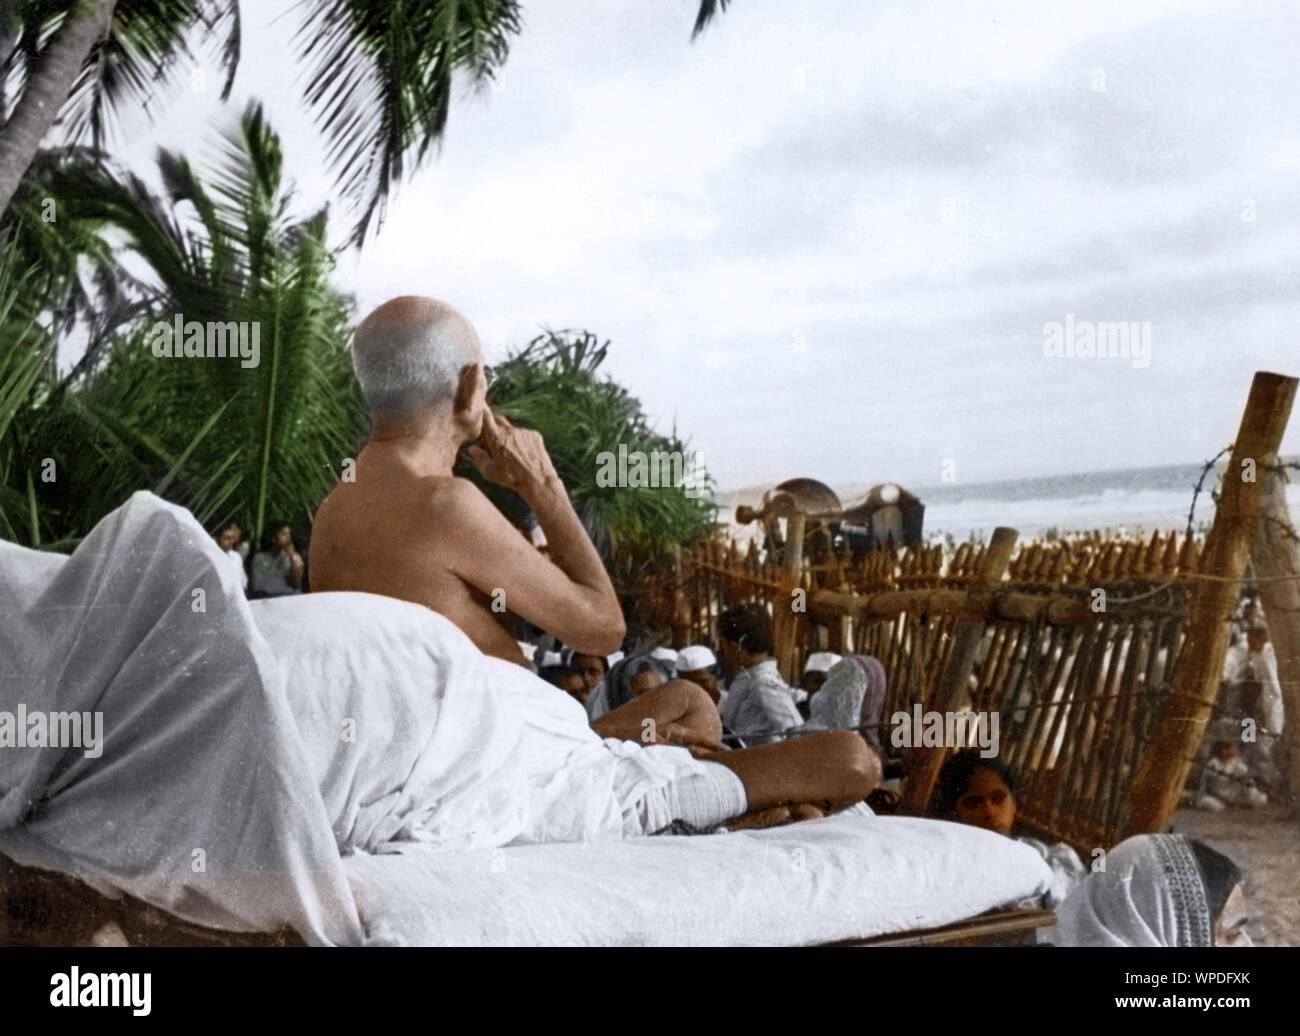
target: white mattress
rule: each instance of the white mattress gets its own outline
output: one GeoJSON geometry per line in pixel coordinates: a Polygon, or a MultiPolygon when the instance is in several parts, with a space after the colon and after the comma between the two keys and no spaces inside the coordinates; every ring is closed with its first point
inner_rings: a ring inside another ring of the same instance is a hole
{"type": "Polygon", "coordinates": [[[621,842],[531,845],[451,855],[412,844],[397,855],[354,854],[343,863],[370,945],[606,946],[627,945],[803,945],[948,924],[1044,892],[1050,884],[1050,872],[1037,852],[1010,839],[972,827],[924,819],[843,815],[773,829],[712,836],[639,838],[621,842]]]}

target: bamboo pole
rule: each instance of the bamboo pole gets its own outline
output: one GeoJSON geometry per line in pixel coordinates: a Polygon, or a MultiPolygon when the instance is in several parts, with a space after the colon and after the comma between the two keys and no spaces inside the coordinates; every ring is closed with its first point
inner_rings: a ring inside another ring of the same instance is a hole
{"type": "Polygon", "coordinates": [[[793,591],[801,586],[805,524],[805,515],[796,513],[787,518],[787,537],[782,554],[779,580],[783,597],[775,601],[774,630],[774,648],[779,670],[786,681],[792,686],[798,685],[798,676],[795,671],[797,648],[797,630],[799,617],[793,609],[794,600],[793,591]]]}
{"type": "MultiPolygon", "coordinates": [[[[970,620],[994,618],[1028,624],[1072,625],[1095,621],[1088,596],[1083,593],[1061,593],[1041,594],[1013,591],[970,591],[962,589],[941,590],[903,590],[861,595],[819,591],[808,595],[809,613],[816,621],[829,625],[842,618],[866,621],[892,617],[904,611],[925,615],[930,618],[949,617],[970,620]]],[[[1142,614],[1145,609],[1134,608],[1134,613],[1142,614]]]]}
{"type": "MultiPolygon", "coordinates": [[[[939,679],[930,709],[941,712],[955,711],[962,702],[986,626],[985,618],[958,619],[953,631],[953,641],[947,664],[939,679]]],[[[914,742],[912,756],[913,764],[904,788],[901,806],[904,812],[919,815],[926,810],[949,747],[917,751],[914,742]]],[[[1018,536],[1017,530],[998,526],[982,556],[975,579],[986,588],[1000,583],[1006,573],[1018,536]]],[[[914,737],[919,735],[920,731],[913,731],[914,737]]]]}
{"type": "Polygon", "coordinates": [[[1283,767],[1293,808],[1300,803],[1300,546],[1293,538],[1295,531],[1286,503],[1284,478],[1274,469],[1265,475],[1262,488],[1264,521],[1254,552],[1255,568],[1260,577],[1259,590],[1276,656],[1279,681],[1282,689],[1285,714],[1282,737],[1275,751],[1275,761],[1283,767]]]}
{"type": "Polygon", "coordinates": [[[1256,372],[1224,480],[1219,505],[1202,554],[1200,573],[1214,578],[1196,581],[1189,600],[1186,636],[1169,695],[1129,791],[1124,834],[1160,831],[1167,825],[1177,807],[1186,776],[1214,709],[1229,638],[1229,623],[1238,601],[1242,579],[1261,524],[1262,496],[1258,471],[1276,462],[1276,455],[1294,402],[1297,380],[1269,372],[1256,372]],[[1258,474],[1248,481],[1252,467],[1258,474]]]}

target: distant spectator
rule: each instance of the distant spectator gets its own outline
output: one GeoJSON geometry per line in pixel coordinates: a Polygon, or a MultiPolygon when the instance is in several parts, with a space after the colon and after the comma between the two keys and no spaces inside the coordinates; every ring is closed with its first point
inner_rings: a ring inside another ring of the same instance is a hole
{"type": "Polygon", "coordinates": [[[804,668],[802,684],[804,690],[810,698],[824,685],[828,673],[832,666],[841,660],[842,656],[829,652],[813,652],[808,658],[804,668]]]}
{"type": "Polygon", "coordinates": [[[727,610],[718,618],[718,635],[724,670],[737,674],[729,685],[727,696],[722,708],[722,717],[727,730],[750,743],[771,739],[802,723],[791,688],[782,680],[772,653],[774,648],[772,620],[762,605],[750,604],[727,610]]]}
{"type": "Polygon", "coordinates": [[[611,663],[605,656],[584,654],[575,651],[569,658],[568,662],[570,669],[580,677],[583,682],[586,693],[585,700],[589,701],[591,696],[601,685],[609,671],[611,663]]]}
{"type": "Polygon", "coordinates": [[[678,676],[694,683],[706,691],[717,705],[722,697],[715,670],[717,660],[713,652],[707,646],[693,645],[682,649],[678,654],[678,676]]]}
{"type": "Polygon", "coordinates": [[[254,555],[252,566],[251,591],[254,596],[263,597],[277,596],[300,593],[302,588],[305,564],[293,541],[291,526],[285,524],[273,526],[273,532],[265,549],[254,555]]]}
{"type": "Polygon", "coordinates": [[[810,717],[811,699],[822,687],[832,666],[840,660],[842,656],[829,652],[814,652],[808,656],[804,669],[801,687],[796,693],[795,698],[800,713],[806,721],[810,717]]]}
{"type": "Polygon", "coordinates": [[[1268,796],[1254,786],[1250,778],[1250,770],[1241,756],[1239,743],[1232,741],[1219,741],[1214,746],[1212,754],[1205,767],[1204,790],[1197,800],[1197,808],[1218,813],[1231,805],[1252,808],[1262,808],[1268,805],[1268,796]]]}
{"type": "Polygon", "coordinates": [[[623,706],[635,698],[668,682],[672,679],[666,662],[647,653],[627,656],[615,664],[602,684],[597,694],[588,699],[587,708],[589,718],[594,721],[623,706]]]}
{"type": "Polygon", "coordinates": [[[876,751],[880,751],[880,726],[888,685],[884,668],[875,657],[867,655],[852,655],[839,659],[832,666],[824,684],[809,701],[811,715],[799,734],[836,729],[853,730],[861,734],[876,751]]]}
{"type": "Polygon", "coordinates": [[[676,678],[677,672],[678,652],[668,647],[663,646],[655,648],[650,652],[651,656],[665,663],[669,672],[669,679],[676,678]]]}
{"type": "Polygon", "coordinates": [[[245,556],[239,549],[242,537],[242,530],[239,525],[232,523],[221,530],[217,538],[218,546],[230,561],[232,569],[237,572],[240,583],[241,590],[247,592],[248,586],[248,576],[245,566],[245,556]]]}
{"type": "Polygon", "coordinates": [[[568,666],[561,663],[543,665],[538,671],[539,677],[564,691],[573,697],[581,704],[585,705],[589,692],[581,676],[568,666]]]}
{"type": "Polygon", "coordinates": [[[1224,698],[1226,716],[1236,724],[1236,738],[1240,743],[1240,755],[1251,776],[1273,792],[1281,793],[1283,780],[1273,757],[1274,747],[1281,735],[1284,721],[1284,707],[1274,648],[1270,642],[1267,625],[1253,610],[1245,629],[1245,644],[1233,646],[1225,660],[1224,678],[1227,682],[1224,698]]]}

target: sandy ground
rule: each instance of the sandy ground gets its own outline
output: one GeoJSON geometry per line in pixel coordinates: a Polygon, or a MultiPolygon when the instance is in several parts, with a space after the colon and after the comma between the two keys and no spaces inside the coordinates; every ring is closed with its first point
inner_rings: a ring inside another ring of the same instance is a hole
{"type": "Polygon", "coordinates": [[[1173,830],[1198,838],[1233,859],[1247,875],[1246,890],[1252,915],[1247,930],[1256,945],[1281,946],[1300,946],[1300,823],[1283,808],[1260,810],[1231,809],[1218,813],[1183,808],[1174,817],[1173,830]]]}

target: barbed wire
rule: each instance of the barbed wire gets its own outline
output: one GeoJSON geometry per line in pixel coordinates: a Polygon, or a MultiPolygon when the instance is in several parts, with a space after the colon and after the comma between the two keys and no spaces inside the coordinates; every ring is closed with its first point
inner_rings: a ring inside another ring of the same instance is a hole
{"type": "Polygon", "coordinates": [[[1186,534],[1189,538],[1194,534],[1194,514],[1197,500],[1202,490],[1206,476],[1213,468],[1219,459],[1232,450],[1234,444],[1230,443],[1222,449],[1210,460],[1205,463],[1194,487],[1192,498],[1189,509],[1186,534]]]}

